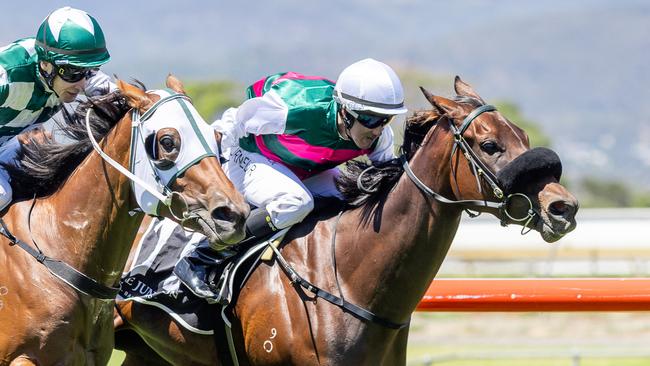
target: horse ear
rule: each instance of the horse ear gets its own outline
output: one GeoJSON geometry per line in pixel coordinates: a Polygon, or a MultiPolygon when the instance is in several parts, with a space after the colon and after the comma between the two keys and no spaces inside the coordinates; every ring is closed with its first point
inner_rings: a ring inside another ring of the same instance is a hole
{"type": "Polygon", "coordinates": [[[180,80],[170,73],[167,77],[166,82],[166,86],[171,89],[181,94],[186,95],[182,82],[180,80]]]}
{"type": "Polygon", "coordinates": [[[476,93],[470,85],[461,80],[461,78],[457,75],[456,77],[455,75],[454,88],[456,93],[460,96],[466,96],[475,98],[482,102],[484,105],[485,103],[481,97],[476,93]]]}
{"type": "Polygon", "coordinates": [[[461,114],[462,110],[461,106],[457,103],[449,99],[431,94],[431,93],[424,88],[420,86],[421,90],[427,99],[438,112],[442,115],[447,114],[453,118],[457,117],[461,114]]]}
{"type": "Polygon", "coordinates": [[[133,108],[137,109],[143,112],[149,109],[153,104],[152,100],[149,97],[144,91],[137,87],[121,80],[117,80],[117,85],[122,94],[126,97],[128,105],[133,108]]]}

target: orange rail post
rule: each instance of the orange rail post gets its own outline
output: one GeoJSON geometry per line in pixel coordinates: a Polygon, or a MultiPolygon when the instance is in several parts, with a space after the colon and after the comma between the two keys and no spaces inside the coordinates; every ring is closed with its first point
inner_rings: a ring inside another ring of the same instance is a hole
{"type": "Polygon", "coordinates": [[[650,278],[537,278],[507,279],[435,279],[418,306],[416,311],[465,312],[555,312],[592,311],[650,311],[650,278]]]}

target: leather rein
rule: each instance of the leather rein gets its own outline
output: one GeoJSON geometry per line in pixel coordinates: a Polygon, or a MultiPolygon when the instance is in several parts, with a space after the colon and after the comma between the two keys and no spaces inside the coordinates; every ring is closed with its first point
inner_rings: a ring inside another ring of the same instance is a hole
{"type": "MultiPolygon", "coordinates": [[[[454,135],[454,145],[451,156],[459,149],[468,161],[476,178],[480,192],[482,188],[479,179],[484,179],[492,189],[494,194],[500,201],[496,202],[485,200],[451,200],[434,191],[421,181],[412,170],[404,153],[399,157],[404,171],[411,180],[425,195],[443,203],[463,206],[471,217],[477,217],[480,213],[471,213],[470,209],[484,207],[496,208],[501,213],[500,218],[502,226],[506,226],[508,218],[514,221],[525,221],[524,230],[538,213],[534,210],[531,200],[522,193],[514,193],[506,196],[499,184],[497,177],[477,156],[462,135],[472,122],[483,113],[497,110],[493,105],[483,105],[473,110],[463,121],[459,129],[450,121],[451,128],[454,135]],[[522,218],[513,217],[507,210],[509,200],[517,196],[522,196],[529,202],[529,209],[526,215],[522,218]]],[[[377,315],[370,311],[347,301],[343,296],[339,282],[336,266],[335,247],[336,229],[343,210],[335,220],[331,244],[331,253],[339,296],[335,295],[316,286],[300,275],[286,260],[275,246],[269,245],[278,258],[278,262],[289,277],[291,282],[300,286],[304,289],[355,316],[366,321],[372,322],[387,328],[397,330],[407,327],[410,323],[410,319],[405,322],[398,323],[377,315]]],[[[358,180],[359,188],[368,193],[373,192],[360,185],[358,180]]]]}

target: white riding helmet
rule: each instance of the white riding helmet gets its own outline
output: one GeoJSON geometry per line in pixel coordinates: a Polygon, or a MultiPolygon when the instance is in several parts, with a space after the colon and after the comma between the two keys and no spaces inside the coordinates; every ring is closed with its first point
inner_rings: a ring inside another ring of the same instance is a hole
{"type": "Polygon", "coordinates": [[[341,72],[335,85],[333,97],[335,101],[347,109],[354,111],[368,111],[384,115],[396,115],[406,113],[407,109],[404,105],[404,92],[399,78],[393,70],[387,65],[371,58],[367,58],[350,65],[341,72]]]}

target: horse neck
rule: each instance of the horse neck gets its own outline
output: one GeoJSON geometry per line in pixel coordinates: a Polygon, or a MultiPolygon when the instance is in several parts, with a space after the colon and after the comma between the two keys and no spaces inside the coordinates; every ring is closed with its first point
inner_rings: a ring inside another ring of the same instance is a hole
{"type": "MultiPolygon", "coordinates": [[[[87,275],[105,284],[114,284],[119,277],[126,261],[132,240],[136,234],[143,215],[130,216],[128,212],[130,204],[130,184],[127,178],[109,165],[93,150],[80,165],[57,193],[45,200],[43,206],[49,208],[41,211],[37,205],[34,209],[34,219],[41,219],[47,224],[38,226],[48,229],[49,233],[41,242],[48,241],[55,244],[50,250],[59,252],[55,255],[87,275]],[[39,210],[44,214],[37,216],[39,210]]],[[[105,153],[123,166],[127,166],[130,154],[131,118],[128,112],[99,144],[105,153]]]]}
{"type": "MultiPolygon", "coordinates": [[[[393,191],[389,194],[381,212],[381,224],[379,232],[375,232],[372,222],[364,229],[358,230],[358,217],[352,216],[347,226],[352,229],[350,240],[356,244],[342,242],[339,246],[350,245],[347,249],[358,253],[346,253],[344,266],[350,270],[350,284],[354,284],[355,291],[361,291],[359,300],[378,313],[395,321],[404,321],[409,318],[442,263],[456,232],[460,218],[461,210],[456,207],[441,204],[425,196],[404,173],[393,191]]],[[[416,153],[409,163],[414,173],[431,189],[450,198],[454,198],[451,184],[449,160],[452,146],[451,137],[447,130],[437,126],[425,143],[416,153]]]]}

